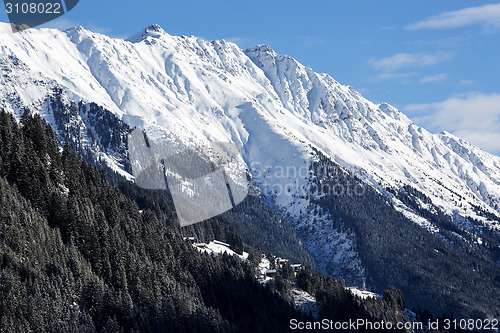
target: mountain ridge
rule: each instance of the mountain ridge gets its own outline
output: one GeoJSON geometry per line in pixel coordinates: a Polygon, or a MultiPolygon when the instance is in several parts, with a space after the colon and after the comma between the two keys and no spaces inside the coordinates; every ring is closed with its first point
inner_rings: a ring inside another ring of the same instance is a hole
{"type": "MultiPolygon", "coordinates": [[[[172,37],[156,25],[151,25],[138,34],[159,33],[151,39],[169,39],[161,45],[150,45],[145,42],[151,35],[133,43],[141,48],[160,49],[160,55],[168,57],[165,65],[158,62],[151,68],[140,68],[130,76],[139,78],[129,83],[124,78],[129,73],[122,73],[113,59],[115,55],[120,63],[132,65],[132,57],[137,59],[139,55],[126,41],[106,37],[81,28],[68,29],[64,32],[43,29],[57,39],[69,39],[65,51],[82,54],[76,60],[83,71],[79,72],[64,69],[62,75],[49,70],[40,71],[41,81],[65,87],[71,100],[84,100],[101,104],[132,126],[138,126],[156,134],[165,125],[174,132],[186,132],[190,141],[227,139],[243,146],[250,135],[242,118],[243,110],[255,113],[274,130],[279,122],[291,112],[296,116],[286,126],[291,136],[312,144],[373,186],[382,188],[410,180],[427,193],[434,192],[431,197],[450,214],[455,210],[449,201],[438,197],[434,182],[418,181],[418,175],[438,171],[431,179],[451,178],[445,186],[457,192],[467,192],[468,201],[498,216],[500,189],[500,158],[493,156],[466,142],[446,134],[431,134],[413,123],[402,113],[386,103],[376,105],[366,100],[351,87],[343,86],[326,74],[317,74],[290,57],[278,55],[269,46],[261,45],[242,51],[234,44],[223,41],[208,42],[194,37],[172,37]],[[193,64],[178,63],[181,55],[200,59],[202,73],[194,73],[193,64]],[[120,54],[115,50],[109,50],[111,43],[116,43],[134,55],[120,54]],[[207,70],[213,74],[215,68],[217,73],[207,79],[218,82],[213,89],[203,80],[207,70]],[[193,126],[187,126],[178,120],[183,117],[197,120],[193,126]],[[254,87],[245,84],[249,74],[254,76],[254,87]],[[438,170],[443,167],[452,169],[452,177],[438,170]],[[425,168],[411,163],[422,158],[425,168]],[[228,97],[228,81],[234,96],[228,97]],[[74,83],[83,78],[84,84],[74,83]],[[216,96],[209,95],[216,90],[216,96]]],[[[11,96],[17,94],[22,105],[39,107],[47,93],[38,84],[21,83],[21,88],[34,88],[35,94],[27,96],[15,86],[10,92],[11,96]]],[[[34,46],[26,41],[37,32],[30,32],[21,36],[22,45],[34,46]]],[[[15,57],[33,71],[33,65],[17,57],[24,52],[16,52],[15,57]]],[[[250,160],[261,161],[253,156],[244,156],[248,165],[250,160]]],[[[458,212],[464,215],[473,211],[464,209],[458,212]]],[[[4,107],[9,107],[4,96],[4,107]]],[[[66,68],[73,65],[68,61],[66,68]]]]}

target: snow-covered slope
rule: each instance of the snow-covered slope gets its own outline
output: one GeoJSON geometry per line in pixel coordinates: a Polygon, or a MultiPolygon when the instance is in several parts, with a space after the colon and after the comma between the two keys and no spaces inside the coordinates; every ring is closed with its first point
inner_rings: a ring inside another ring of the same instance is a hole
{"type": "Polygon", "coordinates": [[[229,255],[236,255],[242,260],[247,260],[249,253],[245,252],[241,255],[238,254],[231,249],[229,244],[216,240],[214,240],[207,244],[205,243],[194,243],[193,246],[200,251],[216,256],[225,253],[229,255]]]}
{"type": "MultiPolygon", "coordinates": [[[[24,107],[39,112],[51,122],[47,99],[56,87],[64,89],[68,101],[94,102],[109,110],[129,125],[140,127],[155,141],[177,140],[186,145],[202,144],[209,141],[232,142],[242,147],[242,156],[256,183],[274,206],[296,218],[297,227],[310,227],[314,220],[305,213],[310,201],[306,194],[311,178],[309,167],[316,158],[313,147],[391,199],[404,214],[427,230],[438,233],[439,229],[397,198],[388,190],[410,185],[430,198],[433,206],[420,202],[421,209],[441,209],[458,223],[467,224],[467,219],[474,218],[490,228],[499,228],[499,224],[485,215],[500,216],[500,159],[448,133],[433,134],[414,124],[403,114],[388,104],[375,104],[365,99],[351,87],[342,85],[326,74],[319,74],[290,57],[276,54],[270,47],[261,45],[244,51],[224,40],[208,41],[195,37],[171,36],[154,24],[127,40],[115,39],[80,28],[63,31],[44,29],[11,34],[9,25],[0,23],[0,106],[19,115],[24,107]]],[[[345,233],[323,246],[311,237],[310,249],[321,252],[315,258],[333,258],[329,265],[333,267],[348,257],[355,267],[359,266],[351,236],[345,233]]]]}

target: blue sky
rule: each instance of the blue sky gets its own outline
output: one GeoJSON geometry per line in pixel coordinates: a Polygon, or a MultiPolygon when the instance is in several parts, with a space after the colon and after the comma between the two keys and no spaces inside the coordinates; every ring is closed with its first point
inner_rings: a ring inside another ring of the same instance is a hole
{"type": "MultiPolygon", "coordinates": [[[[51,27],[64,28],[77,25],[115,37],[127,37],[156,22],[172,35],[194,35],[210,40],[223,38],[237,43],[242,49],[263,43],[269,45],[279,53],[289,55],[318,72],[328,73],[340,83],[353,86],[374,103],[388,102],[404,112],[418,124],[433,132],[445,130],[462,137],[490,152],[500,154],[500,1],[427,0],[413,1],[390,0],[378,1],[265,1],[255,0],[250,2],[218,0],[206,1],[174,1],[80,0],[78,6],[61,18],[47,25],[51,27]]],[[[2,12],[0,20],[6,22],[6,14],[2,12]]]]}

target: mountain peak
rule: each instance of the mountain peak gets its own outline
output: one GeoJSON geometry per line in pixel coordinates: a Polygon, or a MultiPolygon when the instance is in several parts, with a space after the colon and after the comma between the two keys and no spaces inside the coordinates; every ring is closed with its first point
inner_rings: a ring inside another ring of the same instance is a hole
{"type": "Polygon", "coordinates": [[[252,53],[257,54],[257,53],[271,55],[269,56],[275,57],[278,55],[270,46],[263,44],[259,44],[259,45],[246,49],[244,52],[248,54],[248,53],[252,53]]]}
{"type": "Polygon", "coordinates": [[[78,43],[85,39],[90,37],[91,36],[96,34],[88,30],[81,26],[75,26],[62,31],[70,38],[70,40],[75,43],[78,43]]]}
{"type": "Polygon", "coordinates": [[[169,35],[157,24],[152,24],[141,31],[135,35],[128,38],[125,40],[136,43],[140,42],[150,37],[154,38],[158,38],[164,35],[169,35]]]}
{"type": "Polygon", "coordinates": [[[90,33],[90,31],[86,29],[82,26],[74,26],[76,27],[72,27],[64,30],[62,31],[66,33],[69,35],[77,34],[81,34],[86,32],[90,33]]]}
{"type": "Polygon", "coordinates": [[[143,31],[148,32],[165,33],[165,31],[157,24],[153,24],[147,27],[148,28],[143,29],[143,31]]]}

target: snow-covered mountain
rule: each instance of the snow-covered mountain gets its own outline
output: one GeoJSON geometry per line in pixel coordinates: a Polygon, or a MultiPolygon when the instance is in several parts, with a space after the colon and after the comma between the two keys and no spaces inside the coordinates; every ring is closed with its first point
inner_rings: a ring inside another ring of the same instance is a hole
{"type": "MultiPolygon", "coordinates": [[[[447,132],[433,134],[416,125],[402,113],[388,104],[375,104],[365,99],[353,88],[340,84],[327,74],[319,74],[288,56],[279,55],[267,46],[261,45],[245,50],[224,40],[208,41],[197,37],[171,36],[155,24],[127,39],[115,39],[77,27],[64,31],[41,29],[12,34],[9,25],[0,23],[0,106],[20,116],[24,108],[37,112],[54,124],[50,102],[56,88],[65,93],[63,103],[92,102],[110,111],[129,126],[143,129],[149,138],[157,142],[177,140],[188,147],[213,141],[234,143],[242,147],[241,155],[255,183],[276,210],[289,218],[320,268],[330,273],[344,276],[358,282],[365,278],[364,265],[358,254],[355,236],[352,231],[339,226],[331,228],[332,212],[314,210],[318,193],[310,194],[311,185],[317,178],[310,169],[322,156],[385,196],[394,208],[423,229],[452,244],[428,215],[437,213],[449,216],[459,229],[470,236],[464,240],[472,246],[487,246],[480,237],[483,230],[500,230],[500,159],[447,132]]],[[[110,154],[102,154],[114,169],[122,168],[110,154]]]]}
{"type": "MultiPolygon", "coordinates": [[[[62,86],[70,100],[94,102],[103,106],[133,126],[139,126],[155,139],[174,133],[185,141],[228,140],[244,146],[244,157],[248,164],[264,163],[274,166],[298,161],[300,166],[310,159],[307,146],[313,145],[344,167],[375,187],[397,186],[410,184],[425,193],[449,214],[457,213],[478,217],[469,205],[473,204],[499,215],[500,191],[500,159],[448,133],[432,134],[411,122],[404,114],[387,104],[376,105],[365,99],[351,87],[343,86],[326,74],[318,74],[289,57],[276,54],[270,47],[261,45],[244,51],[224,40],[209,42],[199,38],[171,36],[155,25],[126,40],[114,39],[88,31],[80,27],[61,32],[56,30],[31,30],[18,34],[8,34],[8,24],[2,24],[1,57],[2,72],[2,107],[16,111],[22,105],[41,110],[51,87],[62,86]],[[464,197],[461,206],[457,205],[458,193],[464,197]],[[16,98],[20,103],[11,103],[16,98]]],[[[279,204],[284,204],[289,200],[280,197],[279,204]]]]}

